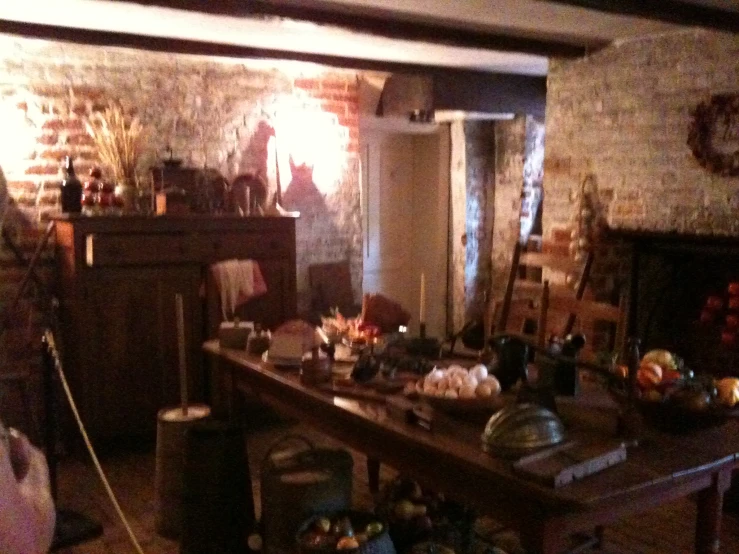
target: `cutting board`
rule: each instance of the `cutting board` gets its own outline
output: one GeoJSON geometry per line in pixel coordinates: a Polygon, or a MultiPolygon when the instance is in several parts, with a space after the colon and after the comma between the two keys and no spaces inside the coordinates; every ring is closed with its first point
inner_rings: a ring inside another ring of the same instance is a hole
{"type": "Polygon", "coordinates": [[[523,457],[516,461],[513,466],[514,470],[521,475],[549,486],[556,488],[564,486],[574,481],[579,480],[626,460],[627,454],[626,445],[622,443],[587,443],[576,441],[569,441],[564,443],[523,457]]]}

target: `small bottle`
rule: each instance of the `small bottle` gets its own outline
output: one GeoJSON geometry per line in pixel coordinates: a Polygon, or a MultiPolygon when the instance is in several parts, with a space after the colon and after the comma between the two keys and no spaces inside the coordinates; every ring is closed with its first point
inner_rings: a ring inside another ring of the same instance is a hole
{"type": "Polygon", "coordinates": [[[80,213],[82,210],[82,195],[83,189],[82,184],[76,175],[71,156],[66,156],[64,165],[65,177],[61,187],[61,208],[63,213],[80,213]]]}

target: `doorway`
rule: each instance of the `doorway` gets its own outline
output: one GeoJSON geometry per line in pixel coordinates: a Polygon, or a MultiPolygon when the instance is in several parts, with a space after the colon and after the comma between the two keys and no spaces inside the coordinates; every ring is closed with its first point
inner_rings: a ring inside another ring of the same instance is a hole
{"type": "Polygon", "coordinates": [[[368,293],[380,293],[400,303],[411,315],[409,332],[416,336],[419,331],[420,291],[421,274],[425,279],[425,305],[427,334],[440,338],[446,337],[449,188],[449,162],[450,150],[448,125],[424,126],[423,132],[413,131],[412,123],[408,130],[372,128],[362,130],[361,138],[362,190],[364,240],[363,255],[363,292],[368,293]]]}

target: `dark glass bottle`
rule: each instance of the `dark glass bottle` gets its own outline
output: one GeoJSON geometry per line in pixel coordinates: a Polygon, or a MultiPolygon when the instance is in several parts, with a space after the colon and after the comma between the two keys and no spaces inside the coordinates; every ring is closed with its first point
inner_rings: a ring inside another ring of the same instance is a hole
{"type": "Polygon", "coordinates": [[[61,187],[61,208],[63,213],[80,213],[82,209],[82,195],[83,189],[82,184],[76,175],[71,156],[65,157],[65,163],[64,167],[65,177],[61,187]]]}
{"type": "Polygon", "coordinates": [[[626,358],[626,362],[628,366],[628,374],[629,396],[632,397],[635,393],[637,389],[637,373],[640,363],[641,357],[640,352],[641,340],[636,337],[630,337],[627,346],[628,349],[626,358]]]}
{"type": "Polygon", "coordinates": [[[642,425],[641,418],[636,405],[636,396],[637,384],[636,377],[640,361],[640,352],[641,340],[635,337],[630,337],[628,341],[624,358],[628,367],[628,400],[626,405],[622,407],[619,416],[617,426],[617,434],[623,438],[630,440],[638,440],[641,433],[642,425]]]}
{"type": "MultiPolygon", "coordinates": [[[[555,370],[554,383],[555,390],[558,395],[569,396],[576,396],[579,391],[579,373],[577,367],[574,362],[561,360],[557,365],[555,370]]],[[[569,360],[576,360],[578,353],[585,345],[585,337],[580,334],[576,334],[567,336],[561,346],[560,356],[569,360]]]]}

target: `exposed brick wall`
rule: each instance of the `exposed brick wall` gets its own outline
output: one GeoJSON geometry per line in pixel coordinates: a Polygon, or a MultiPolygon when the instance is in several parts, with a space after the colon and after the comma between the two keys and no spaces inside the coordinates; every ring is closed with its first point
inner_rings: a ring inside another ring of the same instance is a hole
{"type": "Polygon", "coordinates": [[[301,181],[295,176],[295,188],[287,190],[284,197],[287,208],[301,211],[301,218],[297,221],[298,249],[298,294],[300,311],[307,311],[309,307],[308,268],[309,264],[345,260],[350,262],[352,281],[352,289],[355,293],[355,301],[360,302],[362,287],[362,221],[360,197],[358,142],[359,138],[359,99],[357,78],[351,73],[324,76],[320,78],[298,78],[294,80],[295,90],[317,101],[323,114],[333,116],[343,131],[343,144],[348,154],[342,162],[343,166],[341,177],[334,190],[329,194],[316,194],[315,183],[301,181]]]}
{"type": "Polygon", "coordinates": [[[522,116],[510,121],[499,121],[495,123],[495,219],[494,223],[492,257],[494,295],[499,298],[504,293],[510,266],[512,252],[519,233],[519,216],[521,209],[521,197],[523,185],[526,119],[522,116]]]}
{"type": "Polygon", "coordinates": [[[465,313],[468,320],[482,317],[485,298],[491,278],[491,244],[494,220],[497,216],[495,209],[496,205],[495,154],[496,143],[493,122],[485,121],[465,121],[464,127],[466,170],[466,226],[465,313]]]}
{"type": "Polygon", "coordinates": [[[541,229],[536,226],[540,224],[539,210],[542,196],[545,144],[545,128],[543,120],[530,116],[525,116],[525,142],[524,147],[523,188],[521,196],[522,201],[520,218],[521,222],[520,236],[526,242],[532,233],[541,233],[541,229]]]}
{"type": "MultiPolygon", "coordinates": [[[[354,292],[361,298],[361,223],[358,174],[358,108],[357,73],[306,64],[226,60],[108,48],[88,47],[0,37],[0,170],[0,206],[8,206],[8,220],[14,235],[27,253],[32,252],[45,219],[59,210],[60,163],[64,156],[73,155],[78,175],[85,176],[98,157],[83,126],[88,117],[114,100],[135,111],[150,130],[143,173],[171,144],[174,154],[190,166],[215,168],[229,180],[242,172],[259,172],[268,179],[272,193],[276,188],[274,152],[270,150],[270,138],[277,128],[280,161],[287,161],[287,149],[297,141],[290,132],[314,146],[313,153],[330,154],[331,171],[295,166],[292,184],[281,163],[280,173],[284,207],[302,211],[297,227],[299,310],[309,308],[307,270],[309,263],[350,260],[354,292]],[[304,125],[285,126],[292,114],[322,128],[321,138],[304,125]]],[[[28,335],[37,350],[38,329],[27,325],[39,317],[26,309],[11,319],[15,331],[7,333],[0,354],[36,363],[30,352],[18,355],[28,335]]],[[[0,315],[4,313],[22,275],[7,249],[0,247],[0,315]]]]}
{"type": "Polygon", "coordinates": [[[514,247],[517,240],[527,241],[531,232],[541,196],[544,147],[544,124],[533,117],[520,115],[509,121],[496,121],[495,126],[495,217],[493,233],[492,261],[493,275],[493,295],[498,298],[503,295],[507,282],[514,247]]]}
{"type": "MultiPolygon", "coordinates": [[[[544,175],[544,233],[554,248],[566,249],[579,207],[577,195],[585,181],[592,190],[597,214],[614,227],[699,233],[739,234],[739,179],[718,176],[703,169],[693,157],[687,145],[688,129],[693,108],[712,94],[739,91],[739,36],[705,31],[691,31],[630,41],[607,48],[582,60],[570,61],[553,60],[550,64],[546,117],[546,153],[544,175]]],[[[594,287],[607,295],[621,284],[627,264],[622,249],[599,251],[594,272],[594,287]]]]}
{"type": "Polygon", "coordinates": [[[486,292],[492,280],[494,297],[500,297],[504,292],[515,242],[522,233],[527,236],[541,196],[541,183],[543,170],[544,124],[529,116],[519,116],[510,121],[483,122],[479,121],[454,122],[451,127],[452,154],[451,158],[452,262],[450,270],[452,318],[453,328],[459,330],[466,319],[481,317],[486,292]],[[467,234],[467,246],[463,248],[459,237],[464,230],[467,234]],[[528,201],[522,207],[522,196],[528,201]]]}

